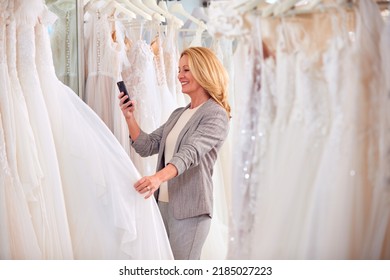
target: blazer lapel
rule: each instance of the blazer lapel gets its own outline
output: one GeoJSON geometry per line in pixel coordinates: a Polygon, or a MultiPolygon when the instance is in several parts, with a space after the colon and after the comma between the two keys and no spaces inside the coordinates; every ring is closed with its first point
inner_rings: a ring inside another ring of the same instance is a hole
{"type": "MultiPolygon", "coordinates": [[[[204,111],[208,111],[206,110],[211,106],[214,101],[211,97],[209,100],[208,100],[202,105],[201,106],[188,121],[183,128],[179,134],[178,137],[175,147],[175,151],[177,151],[180,144],[185,134],[189,129],[190,127],[194,125],[196,121],[200,119],[200,116],[202,116],[204,111]]],[[[188,108],[189,106],[185,107],[188,108]]],[[[175,122],[176,123],[177,119],[175,122]]],[[[172,129],[173,125],[171,128],[172,129]]]]}
{"type": "MultiPolygon", "coordinates": [[[[166,139],[169,133],[177,122],[181,115],[186,109],[190,107],[190,104],[189,104],[181,110],[177,115],[168,122],[167,122],[162,136],[159,157],[163,155],[165,150],[165,147],[166,139]]],[[[158,160],[160,161],[160,157],[158,160]]]]}

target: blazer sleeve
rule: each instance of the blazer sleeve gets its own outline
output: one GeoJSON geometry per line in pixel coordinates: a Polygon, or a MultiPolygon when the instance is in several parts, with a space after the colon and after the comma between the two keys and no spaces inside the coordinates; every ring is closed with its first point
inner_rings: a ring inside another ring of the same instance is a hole
{"type": "Polygon", "coordinates": [[[130,139],[132,147],[133,147],[138,154],[142,157],[147,157],[158,153],[159,151],[160,144],[165,124],[164,124],[151,133],[149,134],[146,133],[141,129],[140,133],[136,141],[132,141],[130,137],[130,139]]]}
{"type": "Polygon", "coordinates": [[[173,121],[181,111],[184,108],[177,108],[170,116],[167,121],[153,132],[149,134],[145,132],[141,129],[140,134],[136,140],[137,141],[132,141],[130,137],[130,142],[132,146],[138,154],[142,157],[147,157],[158,153],[160,147],[161,141],[163,134],[166,125],[173,121]]]}
{"type": "Polygon", "coordinates": [[[182,174],[186,170],[193,166],[197,166],[204,155],[214,148],[220,147],[227,137],[229,128],[229,120],[224,109],[220,110],[216,110],[211,113],[209,112],[202,117],[197,127],[186,140],[183,140],[177,153],[175,153],[169,163],[175,165],[178,171],[178,175],[182,174]]]}

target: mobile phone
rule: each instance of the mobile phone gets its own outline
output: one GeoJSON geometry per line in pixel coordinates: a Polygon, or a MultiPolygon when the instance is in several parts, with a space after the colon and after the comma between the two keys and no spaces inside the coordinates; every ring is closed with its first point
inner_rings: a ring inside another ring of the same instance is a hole
{"type": "MultiPolygon", "coordinates": [[[[125,103],[129,102],[131,100],[126,87],[124,81],[121,81],[117,82],[117,85],[119,89],[119,91],[124,93],[127,97],[127,99],[123,102],[125,103]]],[[[130,106],[133,104],[128,105],[130,106]]]]}

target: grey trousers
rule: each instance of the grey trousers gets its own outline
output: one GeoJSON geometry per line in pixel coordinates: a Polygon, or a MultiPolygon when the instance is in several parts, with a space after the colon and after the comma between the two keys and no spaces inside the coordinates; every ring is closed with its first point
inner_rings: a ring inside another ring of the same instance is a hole
{"type": "Polygon", "coordinates": [[[210,229],[211,219],[209,215],[203,215],[179,220],[174,218],[172,211],[168,206],[169,203],[159,201],[158,204],[168,236],[170,244],[175,260],[199,260],[201,255],[202,249],[210,229]]]}

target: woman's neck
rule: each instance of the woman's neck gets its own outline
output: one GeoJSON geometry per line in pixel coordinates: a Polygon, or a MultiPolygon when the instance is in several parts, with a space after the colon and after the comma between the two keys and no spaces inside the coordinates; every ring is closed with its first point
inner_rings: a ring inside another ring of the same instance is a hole
{"type": "Polygon", "coordinates": [[[195,108],[201,105],[206,102],[206,101],[210,99],[210,96],[208,95],[204,95],[206,96],[200,96],[195,98],[191,98],[190,110],[191,109],[195,108]]]}
{"type": "Polygon", "coordinates": [[[210,99],[210,96],[207,96],[207,97],[200,99],[201,98],[194,100],[195,99],[191,99],[191,102],[190,109],[193,109],[201,105],[206,102],[206,101],[210,99]]]}

